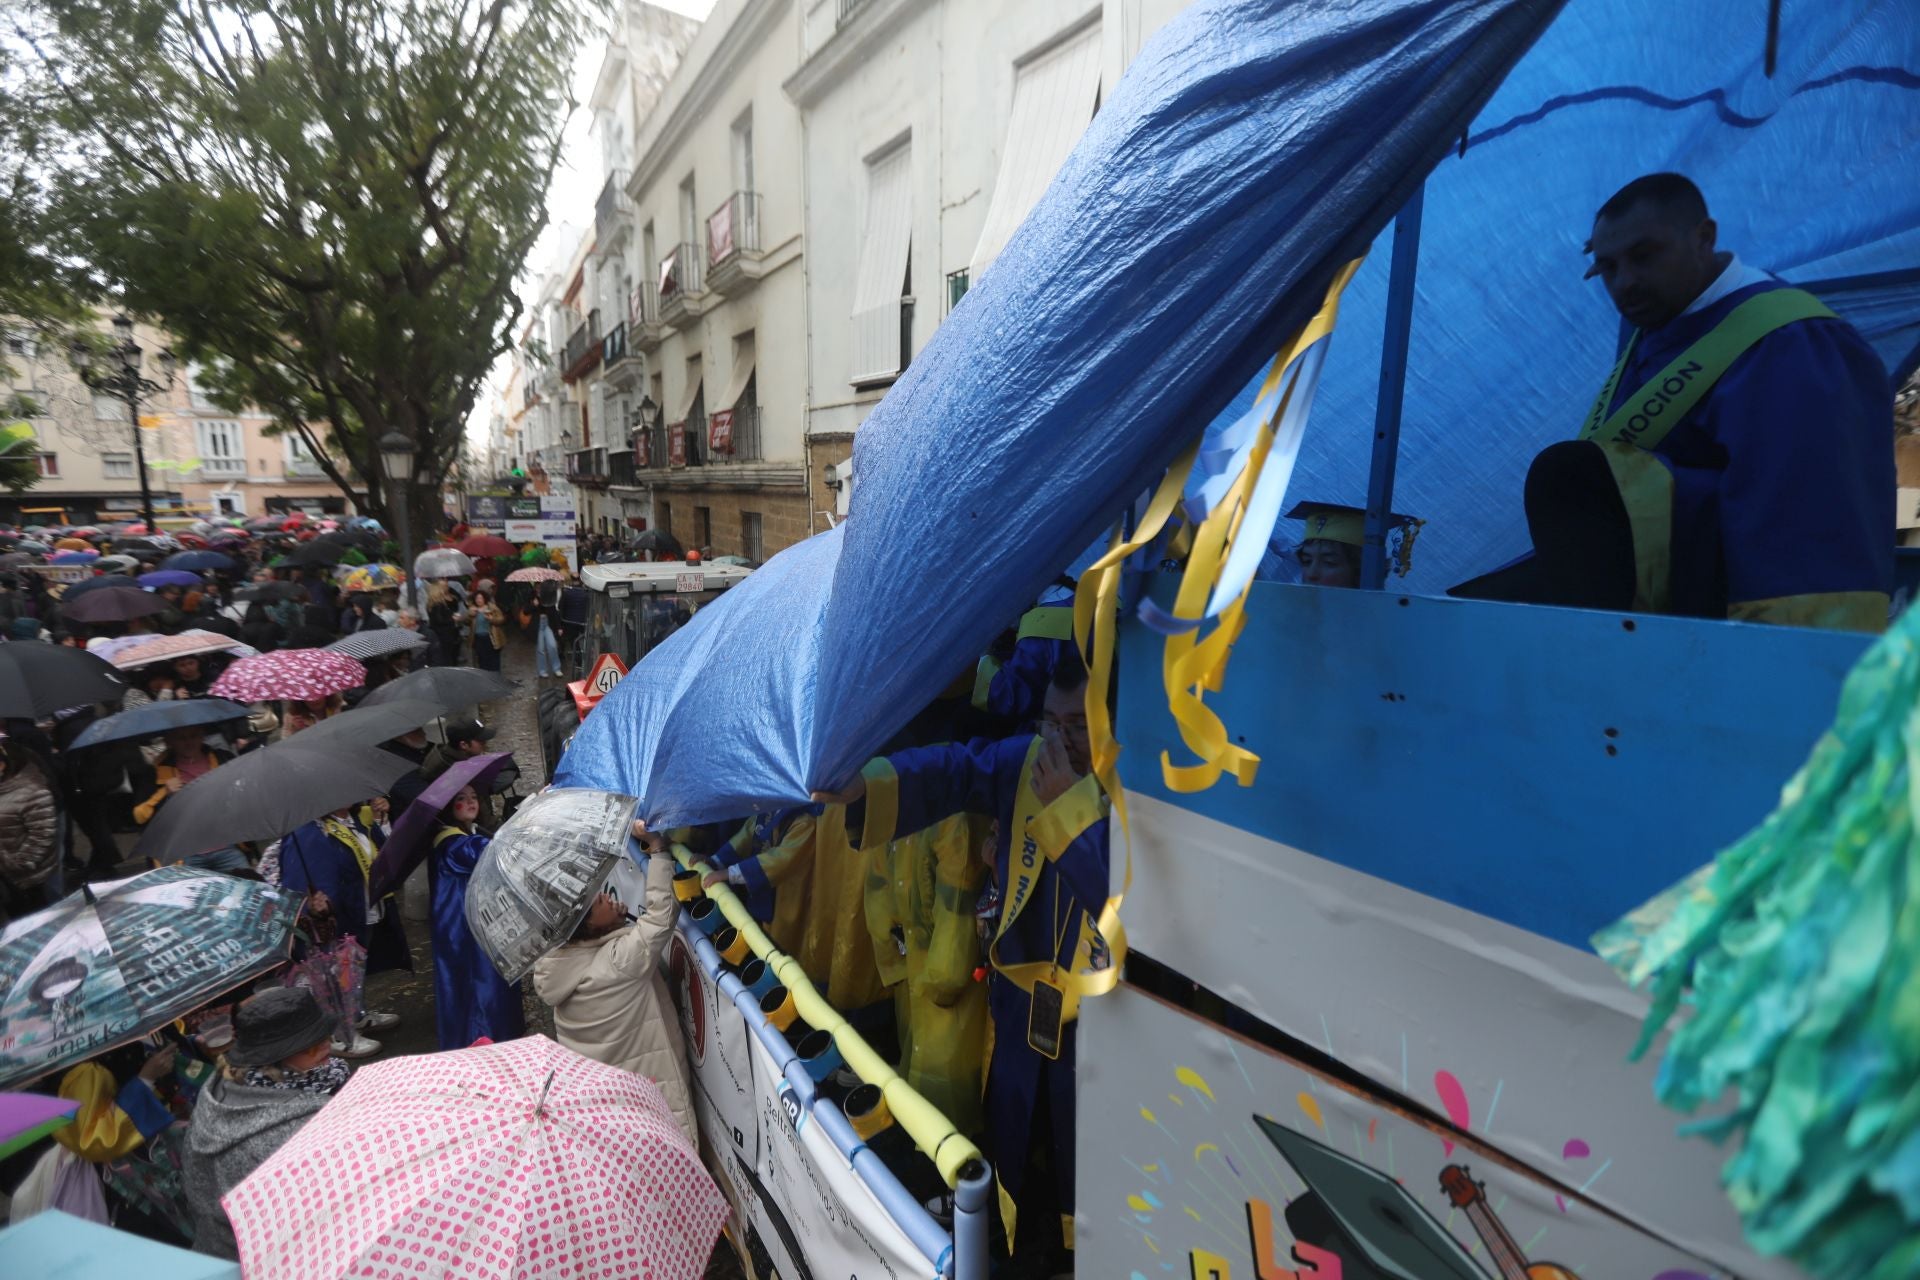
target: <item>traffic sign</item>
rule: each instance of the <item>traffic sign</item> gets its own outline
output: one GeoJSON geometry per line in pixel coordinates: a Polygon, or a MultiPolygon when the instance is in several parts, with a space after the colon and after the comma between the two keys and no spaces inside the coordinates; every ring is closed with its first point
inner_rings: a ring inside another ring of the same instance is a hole
{"type": "Polygon", "coordinates": [[[601,654],[595,661],[583,683],[590,696],[598,698],[610,693],[624,675],[628,673],[628,667],[616,654],[608,652],[601,654]]]}

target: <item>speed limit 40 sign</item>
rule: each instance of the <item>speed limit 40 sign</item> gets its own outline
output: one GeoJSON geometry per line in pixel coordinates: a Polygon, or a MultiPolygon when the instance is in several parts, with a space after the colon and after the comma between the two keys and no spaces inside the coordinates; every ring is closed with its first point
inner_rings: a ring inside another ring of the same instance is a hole
{"type": "Polygon", "coordinates": [[[607,652],[598,656],[583,683],[588,695],[597,699],[609,693],[628,672],[628,667],[615,653],[607,652]]]}

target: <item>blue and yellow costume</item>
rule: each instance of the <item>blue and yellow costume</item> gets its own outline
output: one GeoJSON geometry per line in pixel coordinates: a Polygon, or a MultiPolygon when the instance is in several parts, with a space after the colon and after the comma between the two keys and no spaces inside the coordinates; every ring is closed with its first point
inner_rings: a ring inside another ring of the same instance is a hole
{"type": "Polygon", "coordinates": [[[737,886],[754,920],[768,927],[769,936],[785,951],[797,946],[807,907],[806,874],[814,853],[815,822],[821,811],[820,805],[805,805],[754,815],[707,860],[714,869],[729,872],[729,881],[737,886]]]}
{"type": "Polygon", "coordinates": [[[1072,598],[1043,603],[1027,611],[1020,619],[1012,651],[1003,661],[987,655],[978,664],[973,694],[973,706],[982,711],[1020,723],[1031,722],[1039,714],[1052,673],[1065,653],[1074,650],[1072,598]]]}
{"type": "Polygon", "coordinates": [[[431,929],[434,963],[436,1033],[440,1050],[464,1048],[483,1036],[497,1042],[517,1038],[526,1034],[520,986],[506,982],[471,932],[466,920],[465,903],[469,879],[491,838],[483,832],[468,833],[451,824],[438,831],[428,862],[431,899],[431,929]]]}
{"type": "Polygon", "coordinates": [[[1706,295],[1711,301],[1633,339],[1594,407],[1581,437],[1604,447],[1632,523],[1637,578],[1636,608],[1698,616],[1873,631],[1883,630],[1893,573],[1895,487],[1891,387],[1884,366],[1860,334],[1805,293],[1739,268],[1736,261],[1706,295]],[[1715,334],[1734,355],[1700,398],[1674,417],[1694,377],[1712,377],[1711,338],[1715,334]]]}
{"type": "MultiPolygon", "coordinates": [[[[997,824],[993,874],[1002,894],[1001,917],[989,950],[992,967],[988,998],[994,1033],[986,1087],[988,1153],[1001,1183],[1003,1209],[1010,1231],[1023,1191],[1036,1112],[1050,1115],[1049,1161],[1066,1241],[1070,1247],[1074,1180],[1075,1030],[1078,1002],[1072,978],[1111,963],[1094,921],[1108,897],[1109,857],[1105,799],[1093,777],[1084,778],[1051,804],[1041,805],[1031,786],[1032,767],[1041,739],[1024,735],[1008,739],[912,749],[888,757],[897,790],[893,831],[867,831],[866,836],[894,839],[928,829],[959,813],[991,817],[997,824]],[[1037,976],[1065,989],[1058,1057],[1048,1060],[1028,1042],[1037,976]]],[[[870,771],[867,810],[874,810],[876,786],[870,771]]]]}

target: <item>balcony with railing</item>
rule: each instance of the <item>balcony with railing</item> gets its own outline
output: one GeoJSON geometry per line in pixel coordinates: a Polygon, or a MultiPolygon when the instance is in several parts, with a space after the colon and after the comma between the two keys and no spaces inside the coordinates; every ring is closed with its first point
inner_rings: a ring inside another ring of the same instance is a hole
{"type": "Polygon", "coordinates": [[[283,471],[286,479],[326,479],[326,473],[316,459],[302,452],[291,455],[284,464],[283,471]]]}
{"type": "Polygon", "coordinates": [[[562,364],[564,380],[571,382],[591,371],[600,362],[602,336],[600,329],[600,313],[596,310],[589,314],[588,319],[574,330],[567,341],[562,364]]]}
{"type": "Polygon", "coordinates": [[[635,451],[631,449],[609,450],[608,459],[608,481],[611,486],[620,487],[634,487],[637,483],[637,468],[635,451]]]}
{"type": "Polygon", "coordinates": [[[661,322],[681,328],[689,327],[705,310],[703,256],[697,243],[683,242],[673,247],[660,268],[659,290],[661,322]]]}
{"type": "Polygon", "coordinates": [[[597,198],[595,208],[596,251],[602,255],[615,251],[628,232],[634,207],[626,189],[630,175],[627,169],[615,169],[610,173],[597,198]]]}
{"type": "Polygon", "coordinates": [[[629,300],[629,338],[631,346],[643,353],[652,353],[664,339],[667,330],[660,320],[660,306],[657,282],[649,280],[638,283],[632,289],[629,300]]]}
{"type": "Polygon", "coordinates": [[[602,488],[607,486],[610,476],[606,449],[602,447],[591,447],[567,453],[566,474],[569,482],[579,487],[602,488]]]}
{"type": "Polygon", "coordinates": [[[708,419],[707,435],[711,461],[716,464],[756,462],[762,458],[760,407],[754,404],[741,404],[730,410],[717,411],[708,419]]]}
{"type": "Polygon", "coordinates": [[[732,294],[762,277],[764,257],[761,238],[761,202],[759,194],[751,191],[734,192],[707,220],[708,268],[707,285],[722,295],[732,294]]]}
{"type": "Polygon", "coordinates": [[[643,362],[630,346],[628,325],[624,322],[615,325],[602,339],[602,365],[608,382],[618,388],[627,385],[641,377],[643,362]]]}

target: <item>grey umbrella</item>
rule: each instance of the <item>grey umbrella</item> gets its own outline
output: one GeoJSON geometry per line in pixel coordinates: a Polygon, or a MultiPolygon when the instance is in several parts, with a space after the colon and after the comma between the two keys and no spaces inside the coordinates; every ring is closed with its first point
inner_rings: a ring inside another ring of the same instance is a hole
{"type": "Polygon", "coordinates": [[[389,681],[366,695],[361,702],[361,707],[401,700],[416,699],[432,703],[444,711],[455,712],[509,695],[517,686],[497,674],[466,667],[431,667],[413,671],[389,681]]]}
{"type": "Polygon", "coordinates": [[[313,737],[309,730],[210,770],[165,801],[134,847],[135,855],[171,861],[244,841],[271,841],[325,814],[386,794],[397,780],[415,768],[411,762],[372,746],[313,737]]]}
{"type": "Polygon", "coordinates": [[[436,704],[419,699],[394,699],[384,703],[369,705],[371,699],[364,699],[359,706],[318,722],[287,741],[375,746],[422,727],[443,715],[443,709],[436,704]]]}

